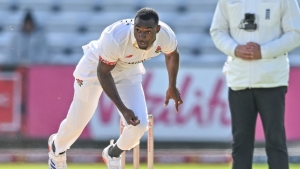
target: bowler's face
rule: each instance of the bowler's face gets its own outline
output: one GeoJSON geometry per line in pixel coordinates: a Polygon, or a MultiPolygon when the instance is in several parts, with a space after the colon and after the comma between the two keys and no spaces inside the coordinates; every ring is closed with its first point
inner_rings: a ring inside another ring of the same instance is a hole
{"type": "Polygon", "coordinates": [[[156,33],[158,33],[160,28],[160,26],[155,23],[154,19],[145,20],[139,19],[141,18],[136,18],[134,22],[134,36],[137,42],[139,48],[145,50],[150,46],[152,45],[152,44],[156,39],[156,33]]]}

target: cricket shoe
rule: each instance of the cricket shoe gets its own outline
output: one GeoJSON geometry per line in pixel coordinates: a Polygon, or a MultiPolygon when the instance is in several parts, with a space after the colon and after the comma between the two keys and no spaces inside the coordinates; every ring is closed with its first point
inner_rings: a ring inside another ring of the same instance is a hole
{"type": "Polygon", "coordinates": [[[105,148],[102,153],[102,157],[104,162],[107,166],[107,169],[121,169],[121,156],[117,158],[118,157],[113,157],[109,156],[108,151],[109,150],[112,145],[113,147],[113,140],[111,140],[110,143],[110,145],[105,148]]]}
{"type": "Polygon", "coordinates": [[[49,153],[48,152],[49,158],[48,163],[49,169],[67,169],[66,156],[66,152],[65,152],[62,154],[60,154],[56,156],[54,152],[53,151],[52,147],[54,140],[54,135],[51,135],[48,141],[48,145],[49,153]]]}

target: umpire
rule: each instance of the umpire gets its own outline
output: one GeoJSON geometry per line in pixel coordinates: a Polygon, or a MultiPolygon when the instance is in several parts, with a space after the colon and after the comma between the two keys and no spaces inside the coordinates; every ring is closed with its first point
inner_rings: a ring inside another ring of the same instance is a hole
{"type": "Polygon", "coordinates": [[[285,96],[287,90],[289,75],[289,62],[287,53],[294,49],[300,45],[300,16],[298,4],[296,0],[219,0],[215,12],[210,31],[213,40],[217,48],[229,57],[223,68],[229,88],[229,102],[232,120],[232,128],[233,142],[232,147],[233,169],[251,169],[252,165],[255,135],[255,126],[258,113],[261,117],[265,135],[269,169],[289,169],[284,122],[285,96]]]}

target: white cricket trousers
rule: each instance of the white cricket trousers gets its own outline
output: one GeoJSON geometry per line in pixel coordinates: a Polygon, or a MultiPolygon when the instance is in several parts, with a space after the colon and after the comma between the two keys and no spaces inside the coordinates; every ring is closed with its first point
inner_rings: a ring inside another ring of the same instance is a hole
{"type": "MultiPolygon", "coordinates": [[[[81,133],[92,117],[95,111],[99,101],[100,96],[103,90],[98,79],[92,79],[88,80],[83,80],[81,87],[75,79],[74,86],[74,91],[75,89],[73,100],[70,106],[67,116],[61,123],[58,132],[54,135],[55,140],[54,142],[56,149],[55,155],[57,155],[61,152],[66,151],[77,140],[81,133]]],[[[115,83],[119,94],[122,100],[127,107],[132,110],[135,114],[140,120],[140,124],[136,126],[128,125],[123,116],[119,111],[119,113],[125,127],[122,133],[116,143],[119,148],[123,150],[128,150],[132,148],[138,144],[145,131],[147,131],[147,126],[148,122],[147,115],[147,111],[144,93],[141,82],[141,75],[129,76],[131,77],[116,78],[115,83]]],[[[82,59],[76,69],[79,69],[81,65],[84,65],[83,59],[82,59]]]]}

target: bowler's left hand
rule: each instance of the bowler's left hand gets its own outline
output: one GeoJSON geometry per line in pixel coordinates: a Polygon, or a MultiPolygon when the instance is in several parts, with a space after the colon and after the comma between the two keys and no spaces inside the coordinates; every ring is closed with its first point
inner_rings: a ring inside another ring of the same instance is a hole
{"type": "Polygon", "coordinates": [[[178,112],[178,106],[182,104],[183,102],[181,98],[181,95],[179,89],[175,87],[169,87],[166,93],[166,99],[164,105],[165,106],[167,106],[169,102],[170,99],[172,99],[175,101],[174,105],[175,103],[176,112],[178,112]]]}

